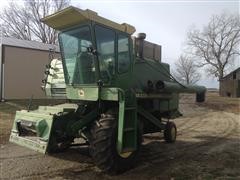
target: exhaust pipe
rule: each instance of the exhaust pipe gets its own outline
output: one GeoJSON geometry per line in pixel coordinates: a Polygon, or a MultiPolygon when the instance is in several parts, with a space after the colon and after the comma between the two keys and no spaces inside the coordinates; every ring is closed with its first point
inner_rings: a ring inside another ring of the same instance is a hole
{"type": "Polygon", "coordinates": [[[143,55],[144,43],[144,39],[146,38],[146,34],[144,33],[138,33],[136,38],[138,43],[138,45],[137,56],[141,58],[142,59],[143,59],[143,55]]]}

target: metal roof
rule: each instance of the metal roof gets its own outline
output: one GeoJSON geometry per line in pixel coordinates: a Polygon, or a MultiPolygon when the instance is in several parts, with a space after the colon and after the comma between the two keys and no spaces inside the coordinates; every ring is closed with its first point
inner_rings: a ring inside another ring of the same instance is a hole
{"type": "Polygon", "coordinates": [[[3,45],[15,47],[27,48],[32,49],[47,51],[49,51],[49,49],[54,49],[56,53],[57,52],[60,52],[59,47],[56,45],[51,44],[47,44],[36,41],[31,41],[18,39],[10,37],[0,37],[0,44],[3,45]]]}
{"type": "Polygon", "coordinates": [[[41,21],[51,27],[58,30],[63,30],[63,29],[75,26],[82,22],[88,21],[93,21],[118,30],[129,34],[133,34],[135,31],[135,27],[129,24],[125,23],[119,24],[110,20],[100,16],[95,12],[91,10],[88,9],[84,10],[71,6],[68,7],[51,15],[44,17],[41,21]]]}
{"type": "Polygon", "coordinates": [[[240,67],[238,67],[238,68],[234,70],[228,74],[223,77],[222,79],[224,79],[228,77],[234,73],[236,72],[240,72],[240,67]]]}

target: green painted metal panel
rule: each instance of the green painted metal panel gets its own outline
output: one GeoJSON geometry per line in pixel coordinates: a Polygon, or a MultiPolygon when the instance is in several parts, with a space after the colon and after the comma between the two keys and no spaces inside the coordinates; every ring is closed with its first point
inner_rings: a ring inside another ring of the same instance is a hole
{"type": "Polygon", "coordinates": [[[29,139],[25,137],[21,137],[17,135],[18,134],[12,132],[10,136],[10,140],[9,141],[19,145],[22,146],[23,146],[36,151],[44,154],[46,153],[47,146],[48,142],[40,141],[37,140],[39,139],[29,139]]]}
{"type": "Polygon", "coordinates": [[[44,137],[44,132],[46,137],[47,133],[47,129],[46,131],[48,125],[46,121],[47,120],[40,120],[42,121],[37,121],[36,126],[37,135],[40,137],[44,137]]]}
{"type": "Polygon", "coordinates": [[[84,86],[70,86],[68,85],[66,89],[66,91],[68,99],[79,100],[80,100],[97,101],[98,99],[98,87],[94,87],[88,86],[90,87],[84,86]]]}
{"type": "Polygon", "coordinates": [[[61,104],[63,105],[49,106],[39,106],[38,110],[30,111],[22,110],[16,112],[15,118],[11,132],[10,139],[9,141],[17,144],[23,146],[27,147],[34,150],[42,153],[46,153],[47,151],[49,140],[51,135],[52,127],[54,120],[55,115],[60,113],[61,112],[67,112],[76,110],[77,106],[74,104],[61,104]],[[22,136],[21,131],[18,126],[18,123],[22,123],[29,129],[33,132],[36,132],[35,135],[29,134],[31,135],[26,135],[22,136]]]}
{"type": "Polygon", "coordinates": [[[50,137],[53,120],[53,115],[48,114],[38,113],[37,111],[33,112],[28,112],[24,110],[22,111],[17,111],[16,114],[11,133],[10,138],[10,142],[12,142],[22,146],[25,146],[29,148],[42,153],[46,153],[49,139],[50,137]],[[33,130],[36,130],[37,134],[36,136],[20,136],[20,133],[18,128],[17,127],[17,123],[21,122],[19,121],[29,122],[27,123],[32,123],[32,126],[33,130]]]}
{"type": "Polygon", "coordinates": [[[152,114],[145,110],[140,106],[138,106],[137,110],[139,111],[137,112],[143,116],[148,120],[161,129],[164,129],[165,126],[161,123],[160,119],[158,119],[152,115],[152,114]]]}
{"type": "Polygon", "coordinates": [[[170,99],[161,100],[159,103],[160,105],[160,110],[158,111],[162,112],[166,112],[174,110],[178,110],[179,100],[179,94],[175,93],[173,93],[172,92],[171,97],[170,99]]]}
{"type": "Polygon", "coordinates": [[[101,99],[104,100],[118,101],[119,99],[119,89],[117,88],[102,88],[101,91],[101,99]]]}
{"type": "MultiPolygon", "coordinates": [[[[99,89],[98,91],[98,87],[84,87],[86,86],[73,87],[67,86],[67,95],[69,99],[81,100],[96,101],[99,99],[98,95],[99,89]]],[[[101,90],[101,97],[100,95],[101,100],[105,100],[118,101],[118,88],[114,88],[102,87],[101,90]]]]}
{"type": "Polygon", "coordinates": [[[167,100],[173,98],[173,97],[172,93],[163,93],[159,94],[155,93],[148,94],[143,92],[139,93],[136,93],[136,98],[141,99],[158,99],[167,100]]]}
{"type": "Polygon", "coordinates": [[[158,89],[164,91],[162,92],[167,92],[184,93],[193,93],[197,92],[198,93],[202,93],[206,91],[206,88],[203,86],[198,86],[194,85],[196,86],[190,85],[183,85],[179,83],[173,82],[161,81],[162,87],[162,89],[158,89]]]}

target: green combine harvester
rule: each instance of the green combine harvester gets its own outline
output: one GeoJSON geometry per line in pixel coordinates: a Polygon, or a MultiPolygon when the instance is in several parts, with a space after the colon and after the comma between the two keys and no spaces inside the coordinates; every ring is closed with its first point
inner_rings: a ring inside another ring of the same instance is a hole
{"type": "Polygon", "coordinates": [[[89,146],[89,151],[97,166],[104,171],[110,173],[119,173],[127,170],[133,166],[136,160],[142,141],[143,134],[158,132],[163,132],[165,141],[172,144],[176,139],[177,132],[176,125],[170,119],[176,118],[181,115],[178,110],[179,98],[179,93],[196,93],[196,102],[204,102],[206,88],[202,86],[183,85],[175,80],[170,73],[169,65],[161,62],[161,47],[157,45],[144,40],[146,36],[143,32],[135,37],[131,36],[135,31],[134,27],[125,23],[119,24],[99,16],[96,12],[89,10],[83,10],[73,7],[69,7],[44,18],[42,22],[59,31],[59,42],[62,60],[54,59],[47,67],[46,78],[43,82],[46,95],[56,98],[66,98],[70,103],[52,106],[41,106],[36,110],[29,111],[25,110],[17,111],[10,137],[10,141],[42,153],[51,153],[64,151],[71,146],[76,138],[83,138],[89,146]]]}

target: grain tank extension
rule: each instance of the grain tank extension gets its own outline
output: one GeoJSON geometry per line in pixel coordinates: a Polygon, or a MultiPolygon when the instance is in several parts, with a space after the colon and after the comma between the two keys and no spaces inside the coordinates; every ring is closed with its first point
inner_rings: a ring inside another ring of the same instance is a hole
{"type": "Polygon", "coordinates": [[[136,37],[131,36],[135,31],[134,27],[125,23],[119,24],[99,16],[96,12],[89,10],[83,10],[73,7],[69,7],[52,15],[45,17],[42,22],[59,31],[59,42],[62,60],[54,60],[47,66],[46,75],[43,86],[47,95],[54,97],[68,99],[70,103],[53,106],[40,106],[37,110],[29,111],[23,110],[17,111],[10,137],[10,141],[42,153],[52,153],[66,150],[73,144],[76,138],[83,138],[89,147],[90,153],[97,166],[105,172],[114,173],[122,172],[132,167],[137,159],[142,140],[142,135],[155,132],[163,132],[165,141],[172,144],[176,139],[177,130],[174,122],[169,120],[176,118],[181,115],[178,110],[179,93],[196,93],[196,102],[203,102],[205,97],[205,87],[199,86],[188,86],[181,84],[174,79],[170,73],[170,69],[168,64],[161,62],[161,46],[145,41],[145,34],[141,33],[136,37]]]}

